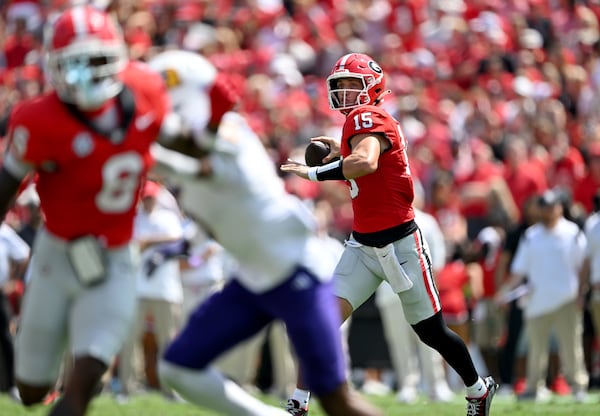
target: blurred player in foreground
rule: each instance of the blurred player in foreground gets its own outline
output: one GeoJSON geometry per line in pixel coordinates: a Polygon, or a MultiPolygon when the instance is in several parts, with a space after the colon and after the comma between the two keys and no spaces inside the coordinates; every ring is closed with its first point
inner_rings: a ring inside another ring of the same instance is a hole
{"type": "Polygon", "coordinates": [[[163,74],[169,85],[174,107],[179,109],[182,126],[189,129],[189,136],[171,147],[195,157],[187,157],[158,146],[152,150],[158,162],[181,178],[181,205],[212,232],[215,238],[239,263],[240,267],[223,289],[209,298],[192,314],[182,332],[168,348],[159,365],[160,378],[187,400],[223,414],[264,416],[288,414],[284,410],[271,407],[249,397],[240,387],[223,377],[211,364],[219,355],[258,332],[275,319],[284,322],[308,384],[318,397],[327,414],[343,416],[382,414],[350,389],[346,381],[344,358],[339,330],[340,318],[330,280],[331,270],[327,254],[320,251],[314,217],[300,200],[287,193],[273,163],[258,137],[238,113],[231,111],[237,99],[235,90],[209,62],[200,56],[181,51],[168,51],[150,61],[151,66],[163,74]]]}
{"type": "Polygon", "coordinates": [[[135,281],[138,265],[136,249],[131,241],[133,224],[140,187],[151,164],[150,145],[158,136],[169,105],[169,98],[160,77],[146,66],[128,61],[126,47],[117,25],[105,14],[90,6],[77,6],[62,12],[45,36],[47,76],[54,88],[52,92],[22,102],[15,107],[10,117],[7,149],[0,171],[0,219],[4,217],[23,179],[29,174],[37,173],[37,188],[45,221],[35,240],[19,330],[16,339],[16,379],[22,401],[27,406],[41,402],[55,383],[67,341],[70,345],[74,363],[62,396],[49,412],[53,416],[79,416],[85,413],[101,378],[124,342],[134,318],[136,296],[135,281]]]}
{"type": "MultiPolygon", "coordinates": [[[[364,54],[350,53],[339,58],[327,80],[330,108],[346,115],[341,139],[321,136],[311,140],[327,143],[332,151],[322,160],[327,164],[311,167],[292,161],[282,166],[282,170],[313,181],[345,180],[349,188],[354,216],[352,233],[346,242],[346,247],[334,274],[336,292],[343,320],[347,318],[372,295],[383,281],[387,281],[401,299],[406,319],[423,342],[439,352],[461,377],[466,387],[467,397],[467,416],[487,416],[492,399],[498,386],[492,377],[481,378],[477,373],[464,341],[448,328],[442,318],[439,296],[433,279],[429,249],[415,220],[413,205],[414,191],[407,153],[407,143],[399,124],[381,105],[388,91],[382,69],[372,58],[364,54]]],[[[306,389],[300,388],[288,411],[295,415],[307,415],[307,406],[296,406],[304,400],[306,389]]]]}

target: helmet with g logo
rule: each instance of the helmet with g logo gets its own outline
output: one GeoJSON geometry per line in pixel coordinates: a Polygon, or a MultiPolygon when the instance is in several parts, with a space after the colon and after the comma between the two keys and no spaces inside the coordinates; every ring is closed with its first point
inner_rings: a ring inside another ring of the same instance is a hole
{"type": "Polygon", "coordinates": [[[380,66],[376,63],[374,59],[367,55],[358,53],[350,53],[340,58],[336,63],[331,73],[327,79],[327,86],[329,94],[329,100],[330,108],[336,110],[349,110],[358,106],[370,104],[375,105],[378,103],[382,95],[386,93],[385,86],[385,80],[383,72],[380,66]],[[359,89],[354,89],[342,88],[339,84],[339,80],[343,78],[357,78],[363,86],[359,89]]]}

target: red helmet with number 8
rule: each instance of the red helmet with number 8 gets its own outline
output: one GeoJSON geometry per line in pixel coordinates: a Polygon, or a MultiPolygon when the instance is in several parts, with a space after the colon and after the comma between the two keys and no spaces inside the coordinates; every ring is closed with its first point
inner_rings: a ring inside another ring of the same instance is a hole
{"type": "Polygon", "coordinates": [[[62,101],[74,104],[83,109],[93,109],[99,107],[122,90],[122,83],[117,76],[127,64],[127,50],[120,29],[109,15],[89,5],[71,7],[61,14],[45,34],[46,70],[50,81],[62,101]]]}
{"type": "Polygon", "coordinates": [[[383,72],[381,68],[374,59],[367,55],[358,53],[351,53],[343,56],[336,63],[331,73],[327,79],[327,84],[329,95],[329,103],[331,109],[345,111],[366,104],[377,105],[380,101],[382,96],[388,92],[385,88],[385,80],[383,72]],[[362,85],[362,89],[355,89],[341,88],[338,84],[338,80],[342,78],[355,78],[361,81],[362,85]],[[354,95],[354,99],[348,100],[354,95]]]}

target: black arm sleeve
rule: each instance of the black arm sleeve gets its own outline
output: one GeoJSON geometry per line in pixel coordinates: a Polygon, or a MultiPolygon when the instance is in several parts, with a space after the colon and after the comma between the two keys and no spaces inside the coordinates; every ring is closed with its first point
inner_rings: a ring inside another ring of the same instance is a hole
{"type": "Polygon", "coordinates": [[[162,244],[156,247],[156,251],[161,253],[165,259],[170,259],[179,256],[183,256],[188,254],[189,248],[189,243],[186,239],[182,239],[174,242],[166,243],[162,244]]]}
{"type": "Polygon", "coordinates": [[[182,239],[177,241],[168,243],[164,243],[156,247],[153,253],[144,264],[144,270],[147,277],[151,277],[154,272],[157,268],[168,260],[178,257],[182,257],[188,255],[190,246],[189,241],[182,239]]]}

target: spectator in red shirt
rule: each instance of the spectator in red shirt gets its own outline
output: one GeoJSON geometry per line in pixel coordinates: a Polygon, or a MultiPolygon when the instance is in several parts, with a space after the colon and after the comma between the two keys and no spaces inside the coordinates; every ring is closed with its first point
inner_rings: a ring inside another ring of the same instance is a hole
{"type": "Polygon", "coordinates": [[[513,137],[506,142],[504,161],[505,169],[504,177],[516,205],[519,209],[523,207],[526,201],[531,195],[543,193],[548,187],[544,171],[540,169],[538,164],[532,163],[527,154],[527,145],[524,140],[518,137],[513,137]]]}
{"type": "Polygon", "coordinates": [[[469,306],[467,300],[466,293],[469,293],[469,298],[473,300],[481,296],[483,292],[483,273],[480,265],[476,262],[472,262],[467,264],[460,258],[460,254],[456,253],[453,259],[442,268],[436,277],[436,282],[441,302],[443,306],[442,314],[448,326],[455,332],[468,344],[470,343],[469,314],[469,306]]]}
{"type": "Polygon", "coordinates": [[[36,41],[33,35],[27,31],[27,26],[25,18],[20,17],[15,20],[15,27],[14,32],[7,37],[4,43],[3,52],[6,68],[11,69],[21,66],[25,63],[25,59],[28,53],[29,53],[36,48],[36,41]]]}
{"type": "Polygon", "coordinates": [[[585,175],[575,183],[573,196],[574,202],[582,207],[588,214],[593,212],[593,198],[600,186],[600,142],[594,142],[589,146],[587,161],[587,171],[585,175]]]}
{"type": "Polygon", "coordinates": [[[469,145],[472,155],[473,166],[470,172],[465,177],[457,179],[457,185],[461,200],[461,206],[462,212],[467,220],[468,234],[471,238],[475,237],[480,230],[488,223],[488,218],[491,211],[490,202],[491,190],[495,181],[502,180],[503,172],[503,166],[494,159],[491,147],[480,139],[474,138],[469,141],[469,145]]]}
{"type": "Polygon", "coordinates": [[[546,172],[549,187],[558,187],[569,189],[582,177],[585,169],[584,161],[580,152],[570,141],[570,137],[567,132],[566,127],[566,120],[568,116],[562,104],[556,100],[549,100],[540,104],[538,107],[537,117],[533,120],[533,130],[535,142],[543,146],[547,153],[543,159],[543,165],[546,172]]]}
{"type": "Polygon", "coordinates": [[[436,174],[432,181],[431,194],[431,201],[427,207],[426,211],[434,216],[440,225],[443,234],[449,251],[456,245],[462,244],[467,239],[467,231],[466,218],[461,214],[460,201],[451,174],[445,171],[441,171],[436,174]]]}
{"type": "Polygon", "coordinates": [[[387,17],[386,25],[389,32],[397,34],[400,38],[407,51],[412,51],[421,45],[422,41],[418,28],[426,19],[427,3],[423,0],[407,0],[403,1],[389,1],[392,10],[387,17]]]}

